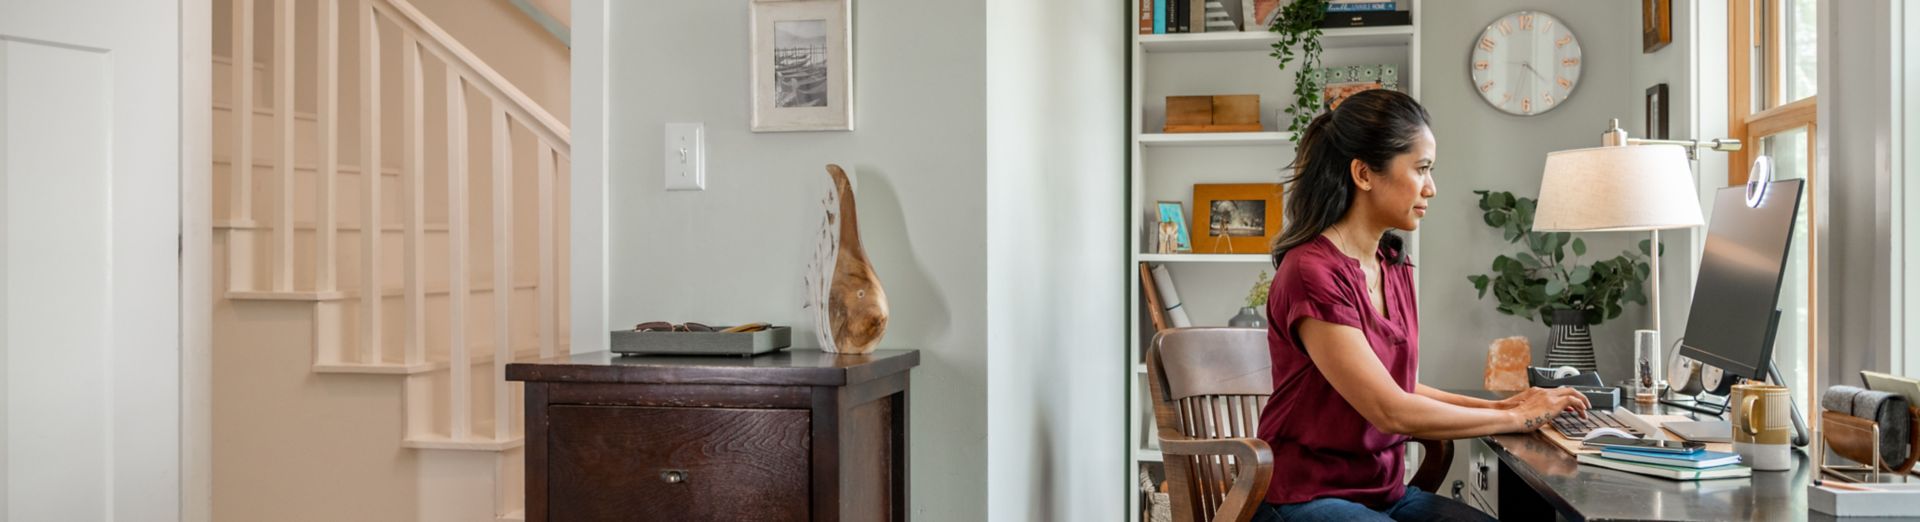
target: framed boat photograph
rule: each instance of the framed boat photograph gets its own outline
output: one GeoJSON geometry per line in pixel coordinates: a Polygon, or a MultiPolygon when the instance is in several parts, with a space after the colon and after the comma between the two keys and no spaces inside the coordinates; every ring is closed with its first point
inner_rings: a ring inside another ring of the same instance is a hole
{"type": "Polygon", "coordinates": [[[752,0],[750,17],[752,102],[751,129],[755,132],[827,131],[853,131],[853,70],[851,14],[851,0],[752,0]]]}

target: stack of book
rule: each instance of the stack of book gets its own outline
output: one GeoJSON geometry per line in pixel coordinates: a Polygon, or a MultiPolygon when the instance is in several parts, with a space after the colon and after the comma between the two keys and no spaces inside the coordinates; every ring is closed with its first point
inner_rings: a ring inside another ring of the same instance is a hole
{"type": "Polygon", "coordinates": [[[1607,447],[1599,454],[1579,454],[1576,460],[1581,463],[1617,470],[1675,480],[1697,480],[1750,477],[1751,469],[1739,463],[1741,459],[1737,454],[1699,450],[1688,453],[1659,452],[1627,448],[1607,447]]]}
{"type": "Polygon", "coordinates": [[[1412,24],[1410,11],[1398,11],[1396,2],[1371,0],[1329,0],[1321,25],[1325,28],[1394,26],[1412,24]]]}

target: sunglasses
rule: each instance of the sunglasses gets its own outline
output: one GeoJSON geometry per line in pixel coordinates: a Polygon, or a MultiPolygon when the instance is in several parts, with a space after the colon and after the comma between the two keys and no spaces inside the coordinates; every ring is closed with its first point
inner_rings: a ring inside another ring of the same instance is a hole
{"type": "Polygon", "coordinates": [[[635,331],[648,332],[712,332],[716,330],[711,327],[700,323],[690,322],[678,324],[662,321],[654,321],[637,324],[634,328],[635,331]]]}

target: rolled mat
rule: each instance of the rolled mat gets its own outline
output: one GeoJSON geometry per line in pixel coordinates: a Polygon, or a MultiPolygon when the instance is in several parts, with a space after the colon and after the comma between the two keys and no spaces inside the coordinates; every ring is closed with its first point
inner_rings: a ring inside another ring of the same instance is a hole
{"type": "Polygon", "coordinates": [[[1889,467],[1899,466],[1908,457],[1911,425],[1911,414],[1905,397],[1901,395],[1864,389],[1852,386],[1836,385],[1827,389],[1820,397],[1821,407],[1828,411],[1843,413],[1875,422],[1880,427],[1880,451],[1882,459],[1889,467]]]}

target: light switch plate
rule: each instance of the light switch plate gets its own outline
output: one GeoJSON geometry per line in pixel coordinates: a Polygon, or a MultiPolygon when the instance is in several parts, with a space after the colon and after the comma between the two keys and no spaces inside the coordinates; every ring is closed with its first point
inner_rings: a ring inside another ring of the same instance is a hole
{"type": "Polygon", "coordinates": [[[667,123],[666,128],[663,154],[664,166],[665,189],[671,191],[699,191],[705,188],[704,137],[703,123],[667,123]]]}

